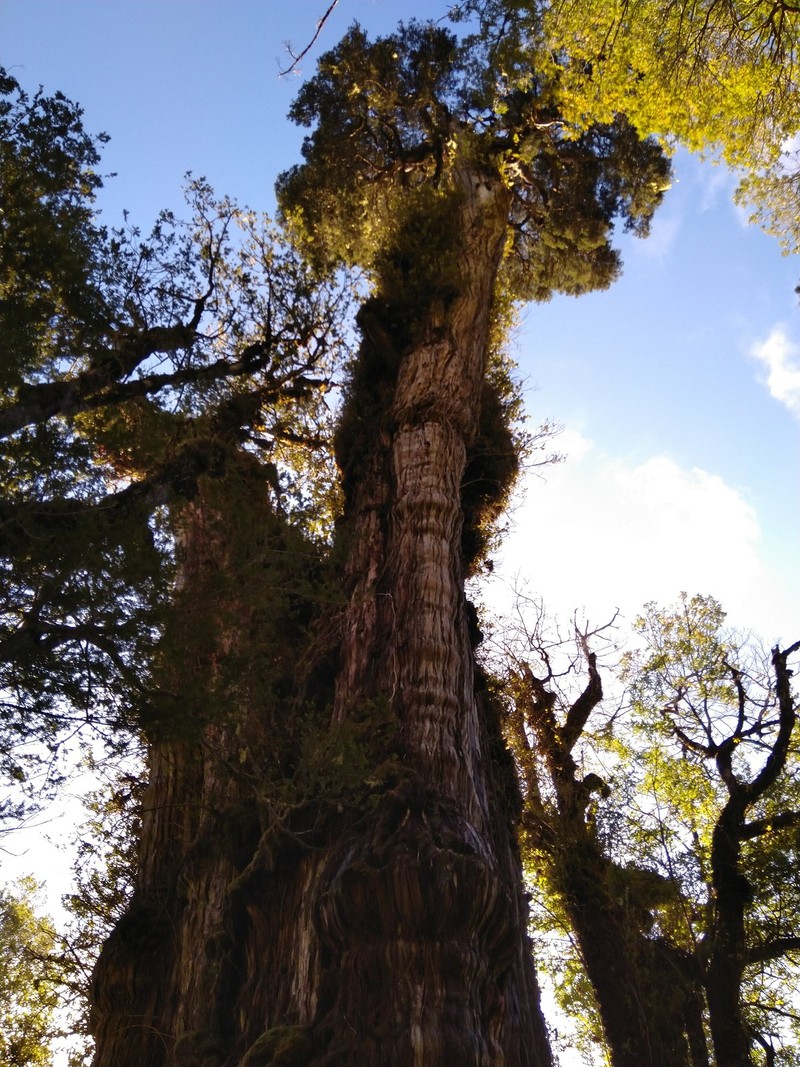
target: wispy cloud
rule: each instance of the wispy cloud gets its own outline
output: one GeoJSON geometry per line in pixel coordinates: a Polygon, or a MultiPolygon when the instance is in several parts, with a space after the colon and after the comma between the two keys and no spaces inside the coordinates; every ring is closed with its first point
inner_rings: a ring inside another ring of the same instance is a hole
{"type": "Polygon", "coordinates": [[[765,341],[752,347],[751,354],[766,370],[765,383],[772,397],[784,405],[796,418],[800,419],[800,345],[793,343],[782,326],[776,326],[765,341]]]}
{"type": "Polygon", "coordinates": [[[650,233],[646,240],[637,242],[635,246],[638,255],[643,259],[663,264],[671,252],[680,232],[682,225],[682,217],[674,211],[669,215],[656,215],[653,222],[650,233]]]}
{"type": "Polygon", "coordinates": [[[695,173],[695,180],[700,189],[700,211],[705,212],[714,210],[721,200],[731,201],[737,180],[728,167],[718,162],[707,160],[698,163],[698,167],[695,173]]]}

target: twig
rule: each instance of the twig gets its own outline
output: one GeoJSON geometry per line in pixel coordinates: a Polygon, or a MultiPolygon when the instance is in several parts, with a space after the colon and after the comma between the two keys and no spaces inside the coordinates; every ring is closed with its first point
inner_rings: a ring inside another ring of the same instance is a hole
{"type": "Polygon", "coordinates": [[[338,4],[339,0],[332,0],[329,6],[317,23],[315,32],[312,38],[306,47],[296,56],[287,41],[286,46],[287,50],[292,59],[292,64],[288,67],[279,71],[279,76],[282,77],[295,72],[298,65],[309,52],[315,44],[318,39],[323,28],[332,13],[338,4]]]}

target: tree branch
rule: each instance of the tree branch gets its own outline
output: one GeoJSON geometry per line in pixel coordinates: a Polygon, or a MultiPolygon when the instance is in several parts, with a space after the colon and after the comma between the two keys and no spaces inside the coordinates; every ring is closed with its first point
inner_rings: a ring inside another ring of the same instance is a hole
{"type": "Polygon", "coordinates": [[[20,385],[17,391],[17,400],[0,411],[0,438],[6,437],[27,425],[42,424],[57,415],[70,415],[116,400],[114,387],[135,389],[141,379],[126,383],[120,382],[120,378],[132,374],[148,357],[157,353],[173,353],[190,347],[197,337],[196,331],[191,324],[179,323],[170,327],[155,327],[127,335],[119,334],[119,348],[106,349],[101,357],[95,358],[87,369],[74,378],[59,381],[20,385]]]}
{"type": "Polygon", "coordinates": [[[759,945],[751,946],[746,953],[746,963],[750,965],[758,963],[762,963],[781,958],[791,953],[800,952],[800,936],[788,936],[774,939],[759,945]]]}
{"type": "Polygon", "coordinates": [[[596,653],[590,652],[587,656],[589,679],[586,688],[570,708],[562,732],[563,744],[568,750],[572,749],[580,736],[592,711],[601,701],[603,697],[603,691],[601,677],[596,665],[596,653]]]}
{"type": "Polygon", "coordinates": [[[791,689],[790,678],[792,673],[787,664],[788,658],[800,649],[800,640],[782,652],[777,646],[773,651],[772,661],[776,682],[776,693],[779,715],[779,728],[777,737],[761,771],[748,788],[748,795],[751,803],[765,793],[777,779],[784,768],[788,754],[789,746],[796,721],[796,710],[791,689]]]}
{"type": "Polygon", "coordinates": [[[16,551],[15,543],[17,539],[26,545],[32,536],[56,538],[88,521],[95,532],[129,514],[132,509],[141,508],[149,512],[168,502],[172,493],[190,499],[196,494],[197,480],[202,473],[217,473],[224,463],[224,446],[222,442],[207,438],[186,443],[169,459],[157,466],[148,476],[96,501],[66,498],[21,504],[0,500],[0,529],[3,535],[3,552],[10,553],[16,551]]]}
{"type": "Polygon", "coordinates": [[[800,826],[800,811],[786,811],[776,816],[754,820],[744,824],[740,833],[740,840],[750,840],[777,831],[800,826]]]}
{"type": "Polygon", "coordinates": [[[339,0],[332,0],[329,6],[317,23],[315,33],[307,45],[299,54],[295,55],[288,43],[286,45],[287,50],[292,59],[292,64],[288,67],[279,71],[279,76],[283,77],[297,70],[298,65],[314,46],[319,37],[321,32],[332,13],[338,4],[339,0]]]}

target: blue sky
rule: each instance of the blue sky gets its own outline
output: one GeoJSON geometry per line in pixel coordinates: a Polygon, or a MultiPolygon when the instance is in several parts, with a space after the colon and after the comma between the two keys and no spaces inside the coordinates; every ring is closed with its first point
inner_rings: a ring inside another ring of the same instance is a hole
{"type": "MultiPolygon", "coordinates": [[[[624,239],[625,273],[609,292],[527,308],[513,343],[533,420],[553,419],[566,427],[559,443],[570,459],[541,479],[533,477],[513,516],[514,530],[499,570],[506,582],[517,574],[558,613],[584,607],[595,617],[620,605],[630,616],[648,599],[670,600],[682,589],[718,596],[736,623],[788,641],[800,633],[798,554],[800,519],[798,424],[800,420],[800,315],[794,288],[800,281],[800,261],[782,257],[777,242],[750,225],[731,201],[732,182],[722,169],[680,155],[675,179],[647,242],[624,239]]],[[[102,169],[113,173],[100,200],[105,220],[114,225],[124,209],[145,229],[160,207],[180,208],[182,176],[188,169],[255,209],[272,210],[275,175],[297,160],[302,133],[284,118],[299,79],[278,77],[288,39],[299,49],[309,40],[328,0],[4,0],[0,12],[0,59],[27,88],[60,89],[84,106],[86,127],[111,134],[102,169]]],[[[313,53],[332,45],[355,18],[373,32],[389,31],[400,17],[439,15],[444,7],[414,0],[340,0],[313,53]]],[[[304,63],[305,74],[314,71],[312,55],[304,63]]]]}

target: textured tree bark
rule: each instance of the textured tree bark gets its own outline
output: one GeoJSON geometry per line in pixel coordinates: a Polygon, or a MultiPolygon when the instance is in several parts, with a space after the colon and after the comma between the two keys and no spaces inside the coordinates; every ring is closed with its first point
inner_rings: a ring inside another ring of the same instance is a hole
{"type": "MultiPolygon", "coordinates": [[[[219,509],[219,486],[210,497],[208,483],[180,520],[183,560],[174,613],[167,634],[160,672],[162,715],[149,750],[149,786],[144,799],[136,887],[129,909],[103,949],[93,980],[92,1012],[97,1064],[126,1065],[218,1062],[211,1056],[215,1042],[231,1033],[231,991],[237,989],[238,947],[232,941],[234,919],[231,890],[260,840],[252,781],[253,752],[244,765],[238,755],[266,727],[256,717],[260,704],[248,705],[248,693],[220,680],[222,666],[245,638],[253,614],[244,597],[235,595],[231,581],[244,560],[232,558],[235,524],[242,521],[242,513],[226,515],[219,509]],[[237,701],[238,719],[209,706],[221,699],[237,701]]],[[[262,485],[246,464],[232,479],[244,482],[249,494],[247,526],[269,520],[262,485]]]]}
{"type": "Polygon", "coordinates": [[[355,546],[350,569],[353,590],[344,623],[336,715],[345,718],[359,703],[379,696],[388,699],[397,721],[408,779],[338,856],[320,914],[321,932],[341,979],[331,1015],[336,1063],[419,1065],[536,1065],[550,1062],[536,982],[526,940],[526,908],[522,898],[520,865],[503,808],[485,720],[475,689],[474,662],[468,633],[460,543],[462,518],[460,495],[467,445],[476,431],[494,287],[507,227],[507,192],[499,182],[466,170],[461,175],[463,199],[455,224],[462,235],[460,289],[448,306],[433,301],[419,341],[401,360],[395,391],[364,481],[357,488],[353,505],[355,546]]]}
{"type": "MultiPolygon", "coordinates": [[[[392,387],[372,427],[348,506],[350,544],[346,607],[340,618],[332,729],[344,728],[377,710],[393,724],[393,771],[353,805],[296,804],[279,820],[262,772],[291,732],[251,680],[218,682],[218,673],[237,641],[263,647],[258,613],[230,596],[216,635],[189,688],[222,692],[233,711],[205,724],[200,741],[168,739],[153,745],[137,890],[130,911],[104,949],[94,979],[95,1067],[313,1067],[548,1067],[550,1055],[527,933],[527,913],[508,794],[508,759],[476,683],[464,593],[461,488],[467,446],[476,432],[495,282],[506,234],[508,194],[501,182],[465,168],[459,178],[460,283],[446,299],[433,298],[414,326],[414,342],[401,351],[392,387]]],[[[239,516],[203,513],[201,505],[190,519],[188,538],[198,538],[192,583],[195,614],[220,572],[235,566],[226,545],[239,516]]],[[[362,357],[376,359],[375,344],[365,328],[362,357]]]]}

